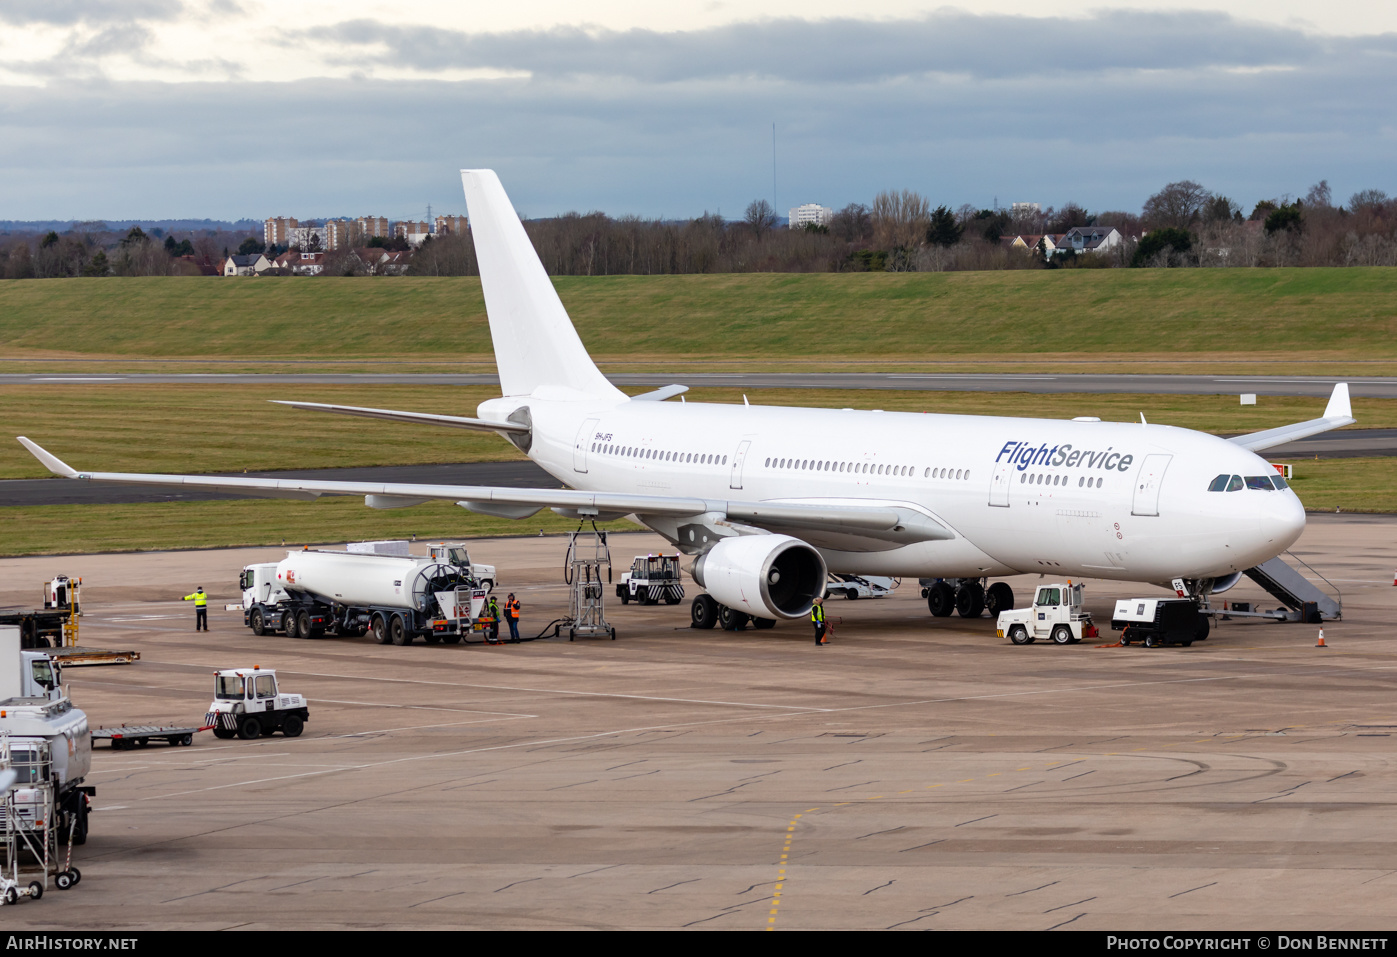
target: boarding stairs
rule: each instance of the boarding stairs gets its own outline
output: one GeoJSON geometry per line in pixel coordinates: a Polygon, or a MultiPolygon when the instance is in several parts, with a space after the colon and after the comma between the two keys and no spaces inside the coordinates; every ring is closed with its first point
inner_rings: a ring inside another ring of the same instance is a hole
{"type": "Polygon", "coordinates": [[[1337,620],[1342,617],[1342,597],[1339,589],[1293,553],[1287,552],[1288,556],[1329,587],[1330,593],[1326,591],[1278,556],[1243,572],[1247,576],[1289,609],[1284,615],[1284,620],[1299,621],[1314,621],[1317,614],[1319,621],[1337,620]]]}

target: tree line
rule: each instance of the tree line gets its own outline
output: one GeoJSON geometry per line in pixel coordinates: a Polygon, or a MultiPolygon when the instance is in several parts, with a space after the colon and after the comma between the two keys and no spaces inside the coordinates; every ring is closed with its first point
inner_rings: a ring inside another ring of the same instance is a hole
{"type": "MultiPolygon", "coordinates": [[[[1397,266],[1397,200],[1378,189],[1364,189],[1337,205],[1326,180],[1315,185],[1301,198],[1286,196],[1259,201],[1247,212],[1234,200],[1187,179],[1168,184],[1148,198],[1139,211],[1091,211],[1075,203],[1029,211],[938,205],[913,190],[883,191],[870,204],[852,203],[837,211],[827,225],[785,229],[768,201],[756,199],[736,222],[711,214],[679,221],[575,212],[523,224],[548,272],[553,275],[649,275],[752,272],[837,272],[1140,267],[1397,266]],[[1029,249],[1009,248],[1014,236],[1039,237],[1088,226],[1114,226],[1127,241],[1106,253],[1049,255],[1042,240],[1029,249]]],[[[264,248],[259,237],[210,231],[180,238],[134,228],[122,236],[78,229],[36,237],[0,237],[0,274],[7,278],[76,276],[200,274],[226,257],[230,248],[248,252],[264,248]]],[[[433,236],[413,253],[408,274],[430,276],[478,275],[479,267],[470,235],[433,236]]],[[[344,252],[326,255],[324,276],[362,273],[364,263],[344,252]]]]}

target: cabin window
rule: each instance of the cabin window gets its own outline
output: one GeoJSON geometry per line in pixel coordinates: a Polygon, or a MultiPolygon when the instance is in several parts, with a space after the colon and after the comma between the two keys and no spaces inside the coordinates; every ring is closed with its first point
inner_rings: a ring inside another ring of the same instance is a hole
{"type": "Polygon", "coordinates": [[[1231,492],[1243,489],[1243,482],[1241,476],[1237,475],[1232,475],[1227,486],[1227,491],[1231,492]]]}
{"type": "Polygon", "coordinates": [[[1245,482],[1248,489],[1270,491],[1274,490],[1270,476],[1263,475],[1259,476],[1249,476],[1245,478],[1245,482]]]}
{"type": "Polygon", "coordinates": [[[1060,604],[1060,589],[1056,588],[1040,588],[1038,594],[1036,604],[1040,606],[1054,606],[1060,604]]]}
{"type": "Polygon", "coordinates": [[[1273,482],[1277,490],[1283,490],[1288,488],[1288,482],[1282,475],[1278,474],[1271,477],[1273,482]]]}
{"type": "Polygon", "coordinates": [[[1225,474],[1220,474],[1211,481],[1207,490],[1210,492],[1218,492],[1225,491],[1231,475],[1225,474]]]}

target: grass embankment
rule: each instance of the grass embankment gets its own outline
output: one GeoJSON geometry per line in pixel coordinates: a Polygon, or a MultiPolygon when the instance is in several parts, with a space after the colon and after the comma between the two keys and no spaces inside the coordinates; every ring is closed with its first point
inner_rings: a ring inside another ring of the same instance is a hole
{"type": "MultiPolygon", "coordinates": [[[[141,472],[220,472],[490,461],[524,458],[511,445],[493,434],[302,411],[272,404],[268,399],[291,399],[473,416],[477,403],[496,394],[486,387],[243,385],[141,385],[51,384],[0,387],[8,435],[27,435],[78,469],[141,472]]],[[[1116,421],[1137,421],[1142,411],[1150,422],[1221,433],[1254,431],[1320,416],[1323,399],[1260,396],[1258,406],[1240,406],[1236,396],[1029,394],[814,390],[763,390],[748,397],[761,404],[1063,418],[1089,414],[1116,421]]],[[[45,477],[49,473],[16,442],[0,437],[0,479],[45,477]]],[[[1397,427],[1397,400],[1357,398],[1353,406],[1361,427],[1397,427]]],[[[740,389],[697,389],[685,396],[694,400],[741,404],[740,389]]]]}
{"type": "MultiPolygon", "coordinates": [[[[692,369],[711,365],[798,368],[958,367],[964,363],[1084,371],[1269,371],[1341,373],[1397,370],[1397,269],[1091,270],[900,274],[759,274],[646,277],[563,277],[555,283],[593,356],[612,367],[692,369]]],[[[111,278],[95,280],[0,281],[0,360],[48,357],[134,370],[136,359],[229,360],[252,369],[261,359],[350,365],[368,372],[493,366],[480,283],[474,278],[312,279],[111,278]]]]}

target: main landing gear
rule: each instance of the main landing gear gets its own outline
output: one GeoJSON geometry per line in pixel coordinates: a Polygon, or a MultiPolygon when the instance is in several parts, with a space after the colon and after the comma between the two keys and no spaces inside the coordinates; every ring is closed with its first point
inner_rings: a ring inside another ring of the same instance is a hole
{"type": "Polygon", "coordinates": [[[697,629],[711,629],[717,625],[728,631],[743,631],[749,622],[757,629],[769,629],[775,626],[775,620],[751,616],[720,604],[707,594],[700,594],[694,598],[691,607],[691,627],[697,629]]]}
{"type": "Polygon", "coordinates": [[[986,587],[984,579],[941,579],[933,581],[924,581],[923,593],[927,600],[930,613],[936,617],[948,617],[954,612],[965,618],[979,618],[987,610],[994,619],[1003,611],[1012,609],[1014,605],[1013,591],[1007,583],[997,582],[986,587]]]}

